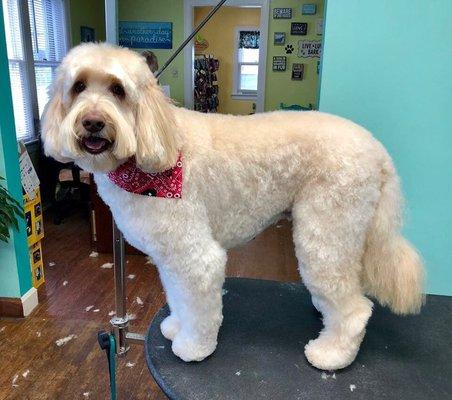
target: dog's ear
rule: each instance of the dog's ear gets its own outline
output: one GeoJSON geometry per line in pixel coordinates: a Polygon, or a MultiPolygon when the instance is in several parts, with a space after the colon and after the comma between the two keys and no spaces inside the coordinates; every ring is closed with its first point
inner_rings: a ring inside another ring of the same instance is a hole
{"type": "Polygon", "coordinates": [[[61,162],[67,162],[72,160],[67,159],[61,155],[62,148],[61,144],[62,140],[60,131],[62,122],[65,116],[65,112],[63,106],[63,83],[62,79],[57,79],[51,86],[49,90],[49,95],[50,99],[46,106],[45,106],[41,120],[41,136],[45,154],[52,157],[61,162]]]}
{"type": "Polygon", "coordinates": [[[179,150],[178,147],[179,143],[174,117],[171,110],[170,102],[158,86],[154,81],[150,81],[146,86],[144,91],[140,97],[136,117],[136,138],[137,142],[136,161],[139,167],[145,171],[152,172],[163,171],[170,168],[176,164],[179,150]]]}

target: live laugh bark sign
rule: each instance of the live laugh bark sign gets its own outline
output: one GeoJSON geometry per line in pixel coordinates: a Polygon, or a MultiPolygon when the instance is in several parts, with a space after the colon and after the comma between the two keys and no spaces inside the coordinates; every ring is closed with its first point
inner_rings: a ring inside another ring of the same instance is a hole
{"type": "Polygon", "coordinates": [[[300,40],[298,43],[299,46],[298,51],[298,57],[307,58],[318,58],[321,56],[322,48],[321,42],[317,41],[304,40],[300,40]]]}

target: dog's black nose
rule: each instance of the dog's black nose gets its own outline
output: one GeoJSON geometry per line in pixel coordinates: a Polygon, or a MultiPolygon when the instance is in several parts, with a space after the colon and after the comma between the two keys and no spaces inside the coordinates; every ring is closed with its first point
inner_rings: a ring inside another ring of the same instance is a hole
{"type": "Polygon", "coordinates": [[[104,128],[105,125],[104,121],[103,121],[99,119],[95,119],[85,118],[82,122],[83,127],[88,131],[91,133],[96,133],[100,131],[104,128]]]}

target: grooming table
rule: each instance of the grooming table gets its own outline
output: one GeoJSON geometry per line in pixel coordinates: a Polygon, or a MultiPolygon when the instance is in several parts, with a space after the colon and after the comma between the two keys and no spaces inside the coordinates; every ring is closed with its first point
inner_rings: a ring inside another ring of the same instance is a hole
{"type": "Polygon", "coordinates": [[[215,353],[200,363],[185,363],[171,353],[171,343],[162,336],[159,325],[168,314],[167,305],[159,311],[150,325],[145,342],[145,353],[149,370],[158,384],[170,399],[185,400],[246,400],[263,399],[280,400],[303,399],[391,399],[428,400],[452,398],[452,297],[440,296],[428,296],[426,305],[419,316],[402,317],[391,314],[388,309],[376,305],[357,359],[351,366],[343,370],[325,373],[310,366],[303,353],[304,345],[311,339],[317,337],[322,326],[319,313],[312,306],[309,293],[302,284],[233,278],[226,280],[224,299],[224,320],[220,331],[218,347],[215,353]]]}

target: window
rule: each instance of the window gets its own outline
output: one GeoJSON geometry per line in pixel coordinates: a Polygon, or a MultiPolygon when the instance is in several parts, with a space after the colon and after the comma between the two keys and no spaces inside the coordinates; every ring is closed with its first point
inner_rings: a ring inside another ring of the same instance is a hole
{"type": "Polygon", "coordinates": [[[48,99],[47,89],[53,79],[57,67],[67,51],[65,15],[65,8],[63,0],[2,0],[5,23],[5,28],[13,102],[17,139],[27,141],[36,137],[38,127],[36,122],[39,118],[48,99]]]}
{"type": "Polygon", "coordinates": [[[259,44],[260,32],[254,28],[237,28],[237,43],[235,75],[235,86],[234,91],[235,95],[249,96],[254,97],[257,95],[258,83],[259,56],[259,44]]]}

